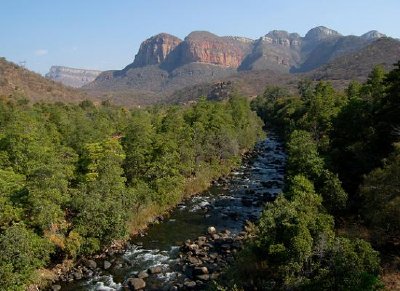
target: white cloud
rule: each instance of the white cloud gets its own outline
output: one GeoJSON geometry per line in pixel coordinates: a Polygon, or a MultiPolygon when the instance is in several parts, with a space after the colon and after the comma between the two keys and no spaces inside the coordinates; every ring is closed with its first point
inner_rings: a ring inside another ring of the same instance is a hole
{"type": "Polygon", "coordinates": [[[37,56],[43,56],[48,54],[48,50],[44,49],[38,49],[33,53],[37,56]]]}

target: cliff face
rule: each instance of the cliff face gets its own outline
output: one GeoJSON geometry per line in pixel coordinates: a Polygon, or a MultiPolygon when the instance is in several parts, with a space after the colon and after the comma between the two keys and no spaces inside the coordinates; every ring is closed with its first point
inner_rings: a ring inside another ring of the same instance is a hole
{"type": "Polygon", "coordinates": [[[155,65],[160,64],[164,61],[171,51],[173,51],[182,41],[182,40],[174,36],[165,33],[161,33],[146,40],[142,43],[137,54],[136,55],[132,67],[141,67],[149,65],[155,65]]]}
{"type": "Polygon", "coordinates": [[[62,66],[52,66],[49,71],[45,76],[46,78],[63,84],[68,86],[78,88],[83,86],[93,81],[102,71],[71,68],[62,66]]]}
{"type": "Polygon", "coordinates": [[[190,34],[170,53],[161,65],[166,70],[171,71],[183,65],[194,63],[202,63],[216,65],[228,68],[232,68],[236,69],[251,50],[253,41],[249,39],[237,37],[220,37],[208,32],[198,31],[190,34]]]}
{"type": "Polygon", "coordinates": [[[274,30],[259,39],[255,42],[252,52],[246,56],[246,57],[239,68],[241,70],[260,70],[267,68],[279,71],[289,71],[291,67],[295,67],[301,62],[301,58],[300,54],[303,40],[297,33],[291,33],[281,30],[274,30]]]}
{"type": "Polygon", "coordinates": [[[194,62],[199,62],[225,66],[223,67],[237,68],[243,60],[245,56],[248,52],[252,42],[241,42],[240,40],[233,38],[227,38],[219,37],[210,33],[204,32],[193,32],[186,37],[183,45],[180,63],[183,64],[194,62]]]}

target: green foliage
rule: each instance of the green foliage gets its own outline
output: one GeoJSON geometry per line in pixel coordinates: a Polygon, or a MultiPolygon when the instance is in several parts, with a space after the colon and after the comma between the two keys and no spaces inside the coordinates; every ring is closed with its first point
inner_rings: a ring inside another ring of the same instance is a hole
{"type": "Polygon", "coordinates": [[[269,268],[273,269],[277,280],[281,280],[282,284],[289,287],[300,286],[305,280],[307,283],[307,274],[312,273],[318,270],[320,266],[320,258],[326,250],[326,247],[334,237],[332,217],[320,211],[322,198],[315,192],[312,183],[303,176],[296,176],[291,180],[287,196],[289,200],[280,195],[275,202],[267,206],[260,220],[259,228],[260,230],[259,237],[257,241],[258,247],[265,251],[265,256],[268,262],[269,268]]]}
{"type": "Polygon", "coordinates": [[[319,155],[316,143],[309,132],[300,130],[294,130],[290,136],[287,144],[288,162],[287,160],[288,168],[288,175],[291,176],[297,173],[301,173],[310,179],[315,180],[320,176],[322,171],[324,167],[324,161],[319,155]]]}
{"type": "MultiPolygon", "coordinates": [[[[379,286],[377,276],[379,272],[379,260],[378,253],[371,248],[370,244],[362,240],[351,240],[335,236],[333,225],[333,217],[323,211],[321,196],[315,192],[312,182],[303,176],[297,175],[289,180],[289,185],[284,195],[280,195],[273,203],[267,205],[260,220],[258,236],[256,240],[254,252],[258,255],[257,261],[265,261],[266,266],[260,269],[269,276],[265,278],[258,267],[253,271],[260,277],[254,278],[250,275],[256,286],[261,289],[266,288],[273,282],[277,283],[278,288],[287,289],[321,290],[375,290],[379,286]]],[[[245,287],[248,277],[243,286],[245,287]]]]}
{"type": "Polygon", "coordinates": [[[252,105],[264,120],[276,126],[286,139],[288,157],[287,164],[287,185],[283,195],[267,206],[260,221],[258,238],[252,253],[260,255],[254,273],[259,277],[255,278],[250,274],[244,281],[260,289],[276,288],[281,289],[330,290],[376,290],[382,287],[378,279],[379,269],[379,261],[378,252],[374,251],[369,243],[359,239],[352,240],[336,236],[333,227],[333,215],[344,214],[343,210],[349,204],[353,213],[361,210],[368,223],[373,227],[374,233],[380,243],[397,240],[399,236],[399,201],[397,193],[399,176],[398,169],[398,153],[392,154],[383,167],[375,170],[365,177],[359,193],[356,191],[364,175],[379,165],[384,158],[393,150],[392,143],[398,141],[400,124],[399,98],[400,86],[400,61],[394,70],[386,74],[380,67],[374,68],[364,85],[352,81],[346,91],[346,95],[335,92],[328,83],[319,83],[315,85],[308,81],[299,82],[299,96],[271,98],[267,98],[268,94],[256,98],[252,105]],[[351,203],[347,203],[347,194],[342,187],[342,181],[351,195],[351,203]]]}
{"type": "Polygon", "coordinates": [[[24,290],[24,285],[32,279],[32,275],[36,268],[43,267],[48,260],[51,249],[51,244],[37,235],[31,230],[27,229],[23,224],[16,224],[6,229],[0,236],[0,247],[2,251],[0,253],[0,282],[3,290],[24,290]]]}
{"type": "Polygon", "coordinates": [[[50,253],[56,251],[57,256],[73,258],[95,252],[116,239],[124,238],[128,233],[129,222],[139,218],[135,216],[144,209],[165,209],[174,205],[182,199],[185,185],[198,176],[210,172],[214,175],[234,165],[240,157],[240,153],[251,148],[262,134],[262,123],[251,110],[247,99],[236,97],[224,103],[210,102],[203,99],[191,107],[154,107],[143,110],[129,110],[112,106],[108,101],[97,107],[90,101],[83,101],[79,105],[8,103],[0,100],[0,246],[4,251],[0,256],[0,275],[2,288],[6,290],[21,290],[28,284],[35,269],[44,266],[50,253]]]}
{"type": "Polygon", "coordinates": [[[328,272],[320,272],[313,281],[302,287],[306,290],[357,290],[361,291],[366,290],[378,290],[382,287],[377,277],[379,270],[379,259],[378,252],[373,250],[369,243],[359,239],[352,240],[338,237],[334,241],[329,250],[329,254],[326,259],[325,263],[330,267],[328,272]]]}
{"type": "Polygon", "coordinates": [[[364,201],[363,210],[364,215],[377,232],[378,236],[378,242],[381,243],[389,239],[400,238],[400,178],[400,149],[398,144],[395,151],[385,164],[383,168],[377,168],[365,177],[360,189],[361,195],[364,201]]]}

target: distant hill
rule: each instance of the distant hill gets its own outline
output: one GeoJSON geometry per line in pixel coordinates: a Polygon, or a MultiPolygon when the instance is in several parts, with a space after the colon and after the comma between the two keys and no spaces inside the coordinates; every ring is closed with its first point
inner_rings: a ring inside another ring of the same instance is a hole
{"type": "MultiPolygon", "coordinates": [[[[334,30],[321,26],[312,29],[303,37],[296,33],[291,33],[280,30],[274,30],[256,40],[243,37],[227,36],[218,36],[209,32],[201,31],[192,32],[182,40],[170,34],[162,33],[149,38],[142,43],[133,62],[121,70],[107,71],[102,73],[92,82],[82,87],[92,94],[124,103],[133,104],[148,104],[160,102],[169,102],[173,100],[189,100],[193,92],[210,94],[205,88],[212,90],[214,84],[231,81],[235,88],[239,84],[247,89],[239,89],[240,92],[257,93],[255,89],[248,89],[250,84],[256,88],[263,87],[274,80],[280,79],[280,83],[289,83],[296,79],[307,77],[323,78],[322,73],[318,69],[331,65],[341,58],[362,52],[366,48],[383,39],[387,39],[384,34],[376,31],[371,31],[359,36],[344,36],[334,30]],[[185,91],[187,96],[183,97],[185,91]]],[[[400,58],[399,54],[389,55],[384,51],[380,51],[376,56],[372,54],[367,62],[358,63],[363,69],[358,70],[366,77],[374,65],[385,61],[390,63],[392,59],[400,58]]],[[[340,60],[335,70],[340,74],[340,67],[343,74],[340,80],[345,80],[354,75],[346,73],[346,64],[340,60]]],[[[392,45],[396,46],[397,41],[392,39],[392,45]]],[[[384,47],[377,45],[376,51],[384,47]]],[[[357,67],[357,60],[354,60],[354,66],[357,67]]],[[[341,76],[331,75],[336,78],[341,76]]]]}
{"type": "Polygon", "coordinates": [[[393,64],[400,60],[400,41],[392,38],[383,37],[358,50],[351,53],[342,55],[336,58],[324,65],[312,71],[308,75],[309,77],[316,80],[349,80],[353,79],[355,80],[364,81],[374,66],[381,65],[388,71],[393,69],[393,64]]]}
{"type": "Polygon", "coordinates": [[[52,66],[49,71],[45,76],[47,78],[54,81],[59,82],[67,86],[78,88],[83,86],[95,80],[95,79],[102,71],[94,70],[80,69],[61,66],[52,66]]]}
{"type": "Polygon", "coordinates": [[[26,98],[33,101],[49,101],[53,102],[57,101],[70,102],[75,102],[80,101],[86,98],[94,98],[84,92],[71,88],[66,87],[59,83],[47,79],[38,74],[32,72],[2,58],[0,58],[0,96],[6,97],[11,99],[26,98]]]}

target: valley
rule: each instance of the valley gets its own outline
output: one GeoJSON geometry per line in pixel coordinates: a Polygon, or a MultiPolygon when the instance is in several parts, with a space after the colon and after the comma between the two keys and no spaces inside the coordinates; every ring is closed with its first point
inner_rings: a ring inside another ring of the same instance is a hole
{"type": "MultiPolygon", "coordinates": [[[[136,7],[113,14],[114,5],[93,22],[86,16],[93,11],[81,3],[78,8],[42,15],[40,21],[53,20],[36,31],[51,31],[54,25],[63,29],[31,40],[28,65],[41,70],[51,62],[48,73],[38,74],[26,68],[27,61],[12,62],[0,57],[0,250],[0,289],[5,291],[46,290],[56,291],[191,290],[394,290],[400,289],[400,193],[400,40],[373,29],[358,35],[346,34],[324,26],[315,26],[303,33],[274,30],[252,37],[218,34],[189,26],[175,35],[164,32],[173,21],[169,18],[160,25],[157,17],[141,16],[136,7]],[[146,38],[128,58],[121,47],[124,39],[146,38]],[[137,21],[143,21],[133,29],[121,24],[137,21]],[[125,64],[112,70],[109,64],[125,64]],[[53,19],[65,13],[69,18],[53,19]],[[48,41],[46,47],[35,41],[48,41]],[[121,55],[111,55],[111,51],[119,51],[121,55]],[[84,69],[98,66],[102,70],[84,69]]],[[[8,43],[3,48],[14,58],[26,49],[21,45],[10,51],[8,43]]],[[[21,44],[27,35],[9,38],[21,44]]],[[[229,8],[214,19],[227,17],[229,8]]],[[[163,8],[173,14],[170,6],[163,8]]]]}

